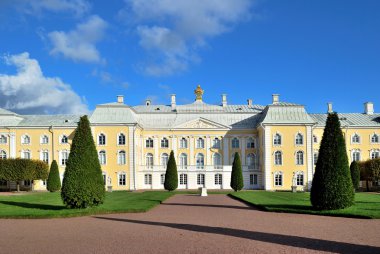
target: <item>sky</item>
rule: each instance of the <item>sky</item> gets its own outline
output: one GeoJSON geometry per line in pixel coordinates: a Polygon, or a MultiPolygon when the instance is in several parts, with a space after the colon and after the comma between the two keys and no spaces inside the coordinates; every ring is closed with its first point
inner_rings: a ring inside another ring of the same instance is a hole
{"type": "Polygon", "coordinates": [[[177,104],[188,104],[194,101],[194,90],[199,83],[205,91],[203,101],[212,104],[221,104],[221,94],[227,94],[228,104],[245,104],[249,97],[255,104],[266,105],[271,103],[272,94],[279,93],[281,101],[303,104],[309,113],[322,113],[327,111],[326,102],[332,102],[336,112],[363,112],[365,101],[373,101],[376,113],[380,111],[380,1],[374,0],[143,0],[90,1],[86,0],[0,0],[0,107],[22,114],[88,114],[99,104],[116,101],[116,95],[124,95],[125,104],[132,105],[143,104],[146,99],[151,99],[154,104],[170,104],[170,94],[176,94],[177,104]]]}

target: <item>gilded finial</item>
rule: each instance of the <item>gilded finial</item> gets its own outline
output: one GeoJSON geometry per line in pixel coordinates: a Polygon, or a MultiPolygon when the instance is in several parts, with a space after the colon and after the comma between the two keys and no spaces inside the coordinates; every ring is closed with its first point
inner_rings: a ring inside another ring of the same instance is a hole
{"type": "Polygon", "coordinates": [[[196,96],[196,100],[202,101],[202,97],[204,93],[204,91],[199,84],[196,89],[195,88],[194,92],[196,96]]]}

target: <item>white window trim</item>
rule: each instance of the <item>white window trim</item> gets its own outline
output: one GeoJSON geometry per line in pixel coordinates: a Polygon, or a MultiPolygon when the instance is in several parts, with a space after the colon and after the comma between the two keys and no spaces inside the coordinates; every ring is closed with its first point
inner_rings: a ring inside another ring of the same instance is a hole
{"type": "Polygon", "coordinates": [[[123,146],[121,147],[126,146],[127,142],[127,135],[125,133],[121,132],[119,132],[116,137],[116,142],[117,146],[123,146]],[[124,135],[125,139],[125,144],[119,144],[119,136],[122,136],[120,135],[124,135]]]}
{"type": "Polygon", "coordinates": [[[318,144],[319,142],[319,137],[317,135],[313,134],[312,139],[313,137],[313,144],[318,144]],[[314,136],[316,139],[316,141],[314,141],[314,136]]]}
{"type": "Polygon", "coordinates": [[[296,182],[296,186],[305,186],[305,175],[304,171],[296,171],[295,174],[296,182]],[[298,175],[302,175],[303,177],[303,185],[299,185],[297,179],[298,175]]]}
{"type": "Polygon", "coordinates": [[[235,137],[231,138],[231,149],[241,149],[241,141],[238,137],[235,137]],[[234,145],[234,140],[237,140],[238,144],[238,147],[234,147],[233,143],[234,145]]]}
{"type": "Polygon", "coordinates": [[[63,153],[63,152],[67,152],[68,156],[67,157],[67,161],[70,153],[70,151],[66,149],[62,149],[64,150],[60,150],[59,153],[59,161],[58,165],[62,167],[66,167],[66,163],[64,166],[62,163],[63,155],[62,157],[63,153]]]}
{"type": "Polygon", "coordinates": [[[170,145],[169,138],[165,137],[162,137],[160,140],[160,148],[167,149],[171,148],[170,147],[170,145]],[[168,146],[166,147],[162,146],[162,142],[165,138],[166,139],[168,144],[168,146]]]}
{"type": "Polygon", "coordinates": [[[189,145],[189,142],[187,138],[185,137],[181,137],[178,139],[179,143],[178,145],[179,149],[188,149],[189,145]],[[186,146],[182,146],[182,141],[185,140],[185,142],[186,146]]]}
{"type": "Polygon", "coordinates": [[[283,135],[279,132],[277,132],[273,134],[272,137],[272,145],[275,147],[281,147],[283,144],[283,135]],[[281,142],[280,144],[276,144],[274,143],[276,135],[279,135],[280,137],[281,142]]]}
{"type": "MultiPolygon", "coordinates": [[[[372,159],[372,154],[376,152],[379,153],[380,153],[380,149],[371,149],[369,155],[369,159],[372,159]]],[[[379,156],[378,158],[380,158],[379,156]]]]}
{"type": "Polygon", "coordinates": [[[148,155],[153,155],[151,156],[152,160],[152,165],[150,165],[153,169],[154,165],[154,154],[152,153],[146,153],[145,156],[145,166],[148,167],[149,166],[147,162],[148,160],[147,161],[148,155]]]}
{"type": "Polygon", "coordinates": [[[300,131],[298,131],[294,136],[294,145],[298,147],[303,146],[304,146],[305,142],[305,137],[304,139],[305,135],[300,131]],[[302,144],[297,144],[297,136],[300,135],[301,135],[302,139],[302,144]]]}
{"type": "Polygon", "coordinates": [[[155,145],[154,138],[150,137],[148,137],[144,139],[145,143],[144,144],[144,148],[147,149],[153,149],[155,145]],[[147,145],[147,141],[149,140],[153,140],[152,141],[153,146],[152,147],[148,147],[147,145]]]}
{"type": "Polygon", "coordinates": [[[100,132],[97,136],[97,145],[100,146],[106,146],[107,144],[107,136],[104,132],[100,132]],[[99,139],[101,135],[104,135],[105,139],[105,140],[104,144],[100,144],[99,139]]]}
{"type": "Polygon", "coordinates": [[[362,158],[362,153],[360,149],[352,149],[350,153],[351,157],[351,162],[355,161],[354,160],[354,153],[357,152],[360,154],[360,161],[362,158]]]}
{"type": "Polygon", "coordinates": [[[31,145],[32,141],[31,135],[30,135],[27,133],[26,133],[21,136],[21,140],[19,141],[21,141],[21,145],[31,145]],[[29,143],[25,143],[23,142],[25,137],[28,136],[29,138],[29,143]]]}
{"type": "Polygon", "coordinates": [[[301,166],[305,165],[305,152],[301,150],[299,150],[295,152],[295,162],[296,166],[301,166]],[[296,163],[298,162],[297,159],[298,159],[297,156],[298,152],[302,152],[302,161],[303,163],[301,164],[296,163]]]}
{"type": "Polygon", "coordinates": [[[127,186],[127,173],[124,171],[118,171],[117,174],[117,186],[121,187],[119,186],[123,187],[127,186]],[[121,185],[120,182],[120,177],[121,175],[125,175],[125,185],[121,185]]]}
{"type": "Polygon", "coordinates": [[[274,166],[282,166],[283,164],[283,152],[281,150],[277,150],[273,152],[273,160],[274,166]],[[276,164],[276,156],[275,158],[276,152],[280,152],[281,154],[281,164],[276,164]]]}
{"type": "Polygon", "coordinates": [[[248,137],[246,140],[246,149],[254,149],[256,148],[256,139],[252,137],[248,137]],[[252,140],[253,146],[253,148],[252,147],[248,147],[248,145],[250,142],[250,140],[252,140]]]}
{"type": "Polygon", "coordinates": [[[126,151],[122,149],[123,150],[118,150],[117,153],[117,164],[120,165],[126,165],[127,163],[127,153],[126,151]],[[124,152],[125,156],[125,163],[123,164],[120,163],[120,153],[123,152],[124,152]]]}
{"type": "Polygon", "coordinates": [[[380,135],[376,133],[374,133],[370,135],[370,144],[380,144],[380,135]],[[377,135],[378,137],[378,142],[372,142],[372,141],[373,136],[377,135]]]}
{"type": "Polygon", "coordinates": [[[6,141],[5,143],[0,143],[0,144],[5,145],[7,145],[9,141],[9,136],[6,134],[0,134],[0,137],[4,136],[6,141]]]}
{"type": "Polygon", "coordinates": [[[40,136],[40,144],[43,145],[48,145],[50,140],[49,135],[43,134],[40,136]],[[45,136],[47,137],[47,141],[49,142],[45,143],[44,144],[43,140],[45,136]]]}
{"type": "Polygon", "coordinates": [[[48,149],[43,149],[41,150],[40,151],[40,160],[43,161],[43,153],[46,152],[48,153],[48,163],[50,163],[50,153],[48,149]]]}
{"type": "Polygon", "coordinates": [[[360,145],[362,142],[362,138],[360,134],[359,136],[359,134],[355,132],[352,136],[351,134],[351,140],[350,138],[351,144],[352,145],[360,145]],[[356,134],[359,138],[359,142],[353,142],[353,139],[356,134]]]}
{"type": "Polygon", "coordinates": [[[275,171],[273,174],[273,186],[278,187],[283,187],[284,183],[284,173],[281,171],[275,171]],[[276,185],[276,175],[278,174],[282,176],[281,179],[281,185],[276,185]]]}
{"type": "Polygon", "coordinates": [[[98,154],[99,162],[101,166],[106,165],[107,165],[107,154],[106,150],[103,149],[99,151],[98,154]],[[100,160],[100,154],[101,152],[104,152],[105,159],[104,157],[105,160],[105,163],[102,164],[100,160]]]}
{"type": "Polygon", "coordinates": [[[25,152],[29,152],[29,156],[30,158],[28,159],[32,159],[32,151],[29,149],[23,149],[21,150],[21,154],[20,158],[25,159],[24,154],[25,152]]]}
{"type": "Polygon", "coordinates": [[[69,144],[69,135],[63,134],[59,136],[59,144],[65,145],[69,144]],[[65,135],[67,138],[67,143],[63,143],[62,140],[65,135]]]}

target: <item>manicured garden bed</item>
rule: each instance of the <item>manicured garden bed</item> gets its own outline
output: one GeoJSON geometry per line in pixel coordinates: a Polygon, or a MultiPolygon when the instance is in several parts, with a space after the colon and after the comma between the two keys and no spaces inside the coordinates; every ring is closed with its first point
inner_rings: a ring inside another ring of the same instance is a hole
{"type": "Polygon", "coordinates": [[[337,210],[325,211],[314,211],[310,202],[310,193],[273,192],[261,191],[244,191],[242,192],[234,192],[229,195],[266,211],[275,212],[297,213],[310,214],[335,216],[361,218],[380,218],[380,194],[372,193],[355,193],[355,204],[349,208],[337,210]]]}
{"type": "Polygon", "coordinates": [[[49,192],[20,195],[0,196],[0,218],[41,218],[64,217],[69,217],[99,214],[133,212],[145,212],[151,209],[174,194],[172,193],[160,191],[138,192],[115,191],[106,195],[105,203],[97,207],[82,209],[67,209],[63,204],[59,193],[49,193],[49,192]]]}

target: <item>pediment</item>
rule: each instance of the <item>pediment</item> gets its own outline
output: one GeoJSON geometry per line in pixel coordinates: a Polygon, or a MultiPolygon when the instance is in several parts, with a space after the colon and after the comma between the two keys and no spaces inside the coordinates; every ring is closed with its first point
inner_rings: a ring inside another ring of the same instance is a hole
{"type": "Polygon", "coordinates": [[[196,119],[186,122],[174,127],[176,129],[230,129],[230,127],[213,121],[203,118],[199,118],[197,119],[196,119]]]}

